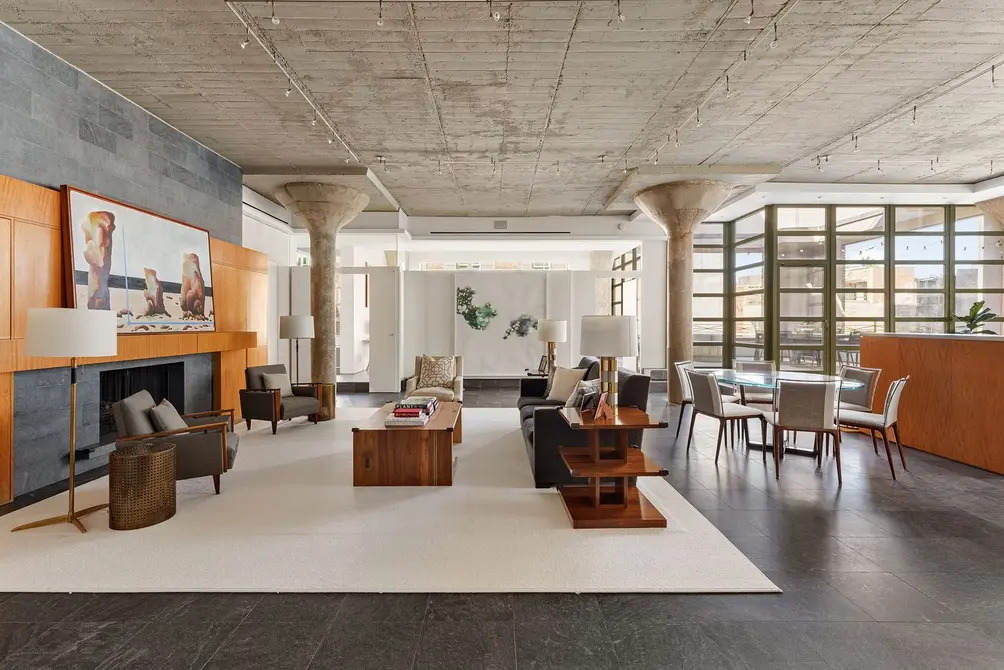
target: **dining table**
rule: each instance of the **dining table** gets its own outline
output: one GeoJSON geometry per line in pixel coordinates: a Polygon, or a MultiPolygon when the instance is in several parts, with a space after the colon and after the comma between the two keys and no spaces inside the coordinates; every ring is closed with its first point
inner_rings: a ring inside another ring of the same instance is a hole
{"type": "MultiPolygon", "coordinates": [[[[753,371],[729,369],[712,370],[719,383],[734,387],[742,398],[746,389],[768,390],[774,391],[780,381],[812,382],[836,382],[840,391],[860,389],[864,386],[863,382],[839,376],[820,373],[784,370],[778,371],[753,371]]],[[[792,442],[786,443],[782,453],[790,453],[814,457],[816,453],[815,449],[800,449],[792,442]]],[[[747,442],[750,448],[759,450],[772,449],[773,445],[769,442],[765,444],[752,441],[749,437],[750,433],[746,425],[747,442]]]]}

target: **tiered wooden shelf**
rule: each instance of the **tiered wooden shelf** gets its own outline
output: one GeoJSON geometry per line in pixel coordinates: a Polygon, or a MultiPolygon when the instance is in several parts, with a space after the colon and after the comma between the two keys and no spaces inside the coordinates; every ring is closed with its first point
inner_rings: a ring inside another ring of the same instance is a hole
{"type": "Polygon", "coordinates": [[[634,481],[637,477],[664,476],[669,472],[653,462],[636,446],[629,445],[629,431],[666,427],[667,423],[654,421],[643,411],[633,408],[620,408],[613,419],[595,420],[591,412],[581,412],[567,407],[559,412],[572,429],[586,431],[588,447],[559,447],[559,453],[572,476],[588,479],[588,484],[563,486],[559,491],[573,527],[577,529],[598,528],[666,528],[666,519],[637,488],[634,481]],[[600,437],[604,430],[615,434],[615,446],[600,446],[600,437]]]}

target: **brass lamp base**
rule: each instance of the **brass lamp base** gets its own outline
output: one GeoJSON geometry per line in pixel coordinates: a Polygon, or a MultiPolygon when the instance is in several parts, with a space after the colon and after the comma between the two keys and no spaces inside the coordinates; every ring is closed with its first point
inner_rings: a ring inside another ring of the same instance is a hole
{"type": "Polygon", "coordinates": [[[556,366],[556,343],[549,341],[546,344],[546,350],[547,370],[549,373],[554,371],[556,366]]]}
{"type": "Polygon", "coordinates": [[[606,393],[607,397],[606,401],[616,415],[618,406],[618,362],[616,357],[600,357],[600,382],[601,392],[606,393]]]}
{"type": "Polygon", "coordinates": [[[13,532],[54,525],[61,523],[71,523],[82,533],[86,533],[86,529],[79,518],[109,507],[108,504],[101,504],[81,510],[24,524],[16,527],[10,531],[13,532]]]}

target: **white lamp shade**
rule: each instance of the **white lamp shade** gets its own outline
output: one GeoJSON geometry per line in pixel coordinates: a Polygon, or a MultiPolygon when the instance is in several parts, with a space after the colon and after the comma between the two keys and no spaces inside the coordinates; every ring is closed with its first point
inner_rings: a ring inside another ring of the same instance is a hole
{"type": "Polygon", "coordinates": [[[314,338],[314,321],[312,315],[288,315],[286,316],[280,316],[279,331],[279,339],[310,339],[314,338]]]}
{"type": "Polygon", "coordinates": [[[602,357],[632,357],[637,355],[637,335],[636,316],[603,316],[591,315],[581,317],[580,350],[583,355],[602,357]]]}
{"type": "Polygon", "coordinates": [[[538,321],[538,340],[548,342],[563,343],[567,341],[567,322],[563,320],[551,320],[543,319],[538,321]]]}
{"type": "Polygon", "coordinates": [[[26,350],[27,356],[38,357],[96,357],[113,356],[117,354],[117,319],[114,311],[66,308],[31,308],[27,315],[26,350]]]}

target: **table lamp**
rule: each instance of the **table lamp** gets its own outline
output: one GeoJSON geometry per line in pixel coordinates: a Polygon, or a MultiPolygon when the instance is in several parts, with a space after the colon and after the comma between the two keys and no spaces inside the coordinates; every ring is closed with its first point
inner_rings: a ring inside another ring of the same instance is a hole
{"type": "Polygon", "coordinates": [[[581,317],[580,350],[584,355],[600,357],[600,376],[601,392],[607,393],[607,403],[616,411],[617,405],[618,366],[617,357],[632,357],[637,355],[637,334],[636,317],[615,315],[611,316],[590,315],[581,317]]]}
{"type": "Polygon", "coordinates": [[[68,510],[66,514],[29,523],[13,528],[11,532],[63,523],[71,523],[81,532],[87,532],[79,518],[105,508],[107,504],[98,505],[79,511],[75,510],[75,479],[77,358],[113,356],[117,354],[117,330],[116,315],[113,311],[66,308],[35,308],[27,310],[26,353],[30,357],[70,358],[70,398],[68,510]]]}
{"type": "Polygon", "coordinates": [[[314,339],[314,321],[312,315],[288,315],[284,316],[280,316],[278,339],[295,340],[295,355],[296,383],[299,383],[299,341],[302,339],[314,339]]]}
{"type": "Polygon", "coordinates": [[[556,343],[563,343],[567,341],[567,322],[563,320],[554,320],[542,319],[538,321],[538,339],[547,343],[546,358],[549,373],[553,371],[556,363],[555,356],[555,348],[556,343]]]}

